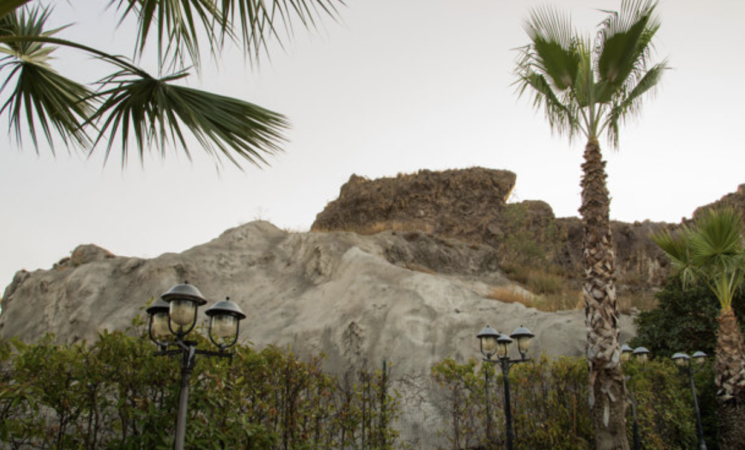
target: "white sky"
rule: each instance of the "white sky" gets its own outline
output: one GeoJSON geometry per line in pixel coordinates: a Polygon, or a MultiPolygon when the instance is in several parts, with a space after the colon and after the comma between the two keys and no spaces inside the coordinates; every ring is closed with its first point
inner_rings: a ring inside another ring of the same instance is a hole
{"type": "MultiPolygon", "coordinates": [[[[173,152],[165,159],[147,158],[144,169],[134,160],[123,171],[115,154],[104,168],[101,150],[90,159],[58,149],[56,160],[44,146],[38,156],[27,139],[21,151],[8,136],[0,138],[0,288],[9,284],[16,270],[48,269],[80,244],[94,243],[122,256],[154,257],[165,252],[179,252],[217,237],[223,230],[260,218],[292,230],[307,230],[326,203],[336,198],[342,185],[353,174],[375,178],[426,169],[439,170],[477,166],[514,171],[518,178],[513,200],[542,200],[549,203],[558,217],[578,216],[580,169],[583,141],[552,136],[543,115],[534,111],[528,98],[518,99],[511,84],[516,48],[529,42],[521,26],[530,7],[553,3],[571,12],[576,27],[590,34],[604,15],[596,9],[619,9],[620,0],[524,1],[498,0],[349,0],[340,24],[327,19],[317,33],[298,32],[295,41],[253,71],[236,50],[223,54],[219,71],[210,69],[190,78],[191,86],[235,96],[287,115],[293,124],[286,150],[262,170],[247,165],[243,172],[226,163],[218,174],[214,163],[193,146],[194,161],[173,152]]],[[[744,183],[742,129],[745,125],[745,84],[740,80],[745,68],[745,2],[738,0],[665,0],[658,9],[663,23],[656,42],[657,60],[667,57],[674,70],[668,71],[656,96],[647,100],[640,118],[622,128],[620,152],[607,151],[612,218],[629,222],[645,220],[676,222],[699,206],[718,199],[744,183]]],[[[55,23],[77,23],[63,35],[108,51],[131,55],[133,33],[127,26],[117,29],[115,15],[104,11],[101,0],[56,2],[55,23]]],[[[80,53],[60,52],[57,70],[80,81],[96,81],[108,69],[80,53]]]]}

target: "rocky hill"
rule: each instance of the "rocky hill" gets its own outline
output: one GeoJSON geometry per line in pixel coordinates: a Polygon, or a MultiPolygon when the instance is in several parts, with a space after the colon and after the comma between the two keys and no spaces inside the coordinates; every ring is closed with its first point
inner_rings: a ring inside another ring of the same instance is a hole
{"type": "MultiPolygon", "coordinates": [[[[486,324],[506,333],[523,324],[536,333],[533,354],[582,356],[586,334],[582,310],[544,313],[504,297],[508,292],[523,292],[504,272],[523,266],[560,271],[569,278],[580,271],[581,224],[578,218],[556,218],[548,204],[538,201],[507,203],[516,178],[512,172],[476,168],[459,171],[424,172],[372,181],[354,176],[341,189],[340,197],[319,214],[310,233],[288,233],[267,222],[255,222],[228,230],[212,241],[179,254],[167,253],[151,260],[118,256],[94,245],[81,245],[48,270],[19,271],[4,293],[0,332],[3,337],[17,336],[31,342],[48,332],[54,332],[60,342],[93,341],[101,330],[124,330],[150,299],[187,280],[198,287],[211,302],[229,295],[249,316],[241,327],[241,339],[261,348],[267,345],[289,346],[302,357],[326,353],[325,369],[339,374],[351,367],[387,360],[398,374],[417,374],[426,378],[432,364],[450,356],[462,362],[478,356],[477,332],[486,324]]],[[[621,291],[648,293],[664,279],[667,263],[647,235],[671,224],[639,223],[613,223],[621,291]]],[[[724,204],[745,205],[744,187],[708,207],[724,204]]],[[[633,335],[632,319],[622,315],[622,342],[633,335]]],[[[429,408],[437,418],[437,406],[420,397],[415,408],[429,408]]]]}
{"type": "MultiPolygon", "coordinates": [[[[479,357],[477,334],[486,324],[508,333],[523,324],[536,334],[532,354],[583,355],[586,334],[582,311],[544,313],[517,303],[505,303],[491,297],[494,287],[510,284],[498,267],[497,251],[490,246],[465,243],[414,231],[386,231],[371,236],[345,232],[312,233],[287,233],[266,222],[254,222],[227,231],[214,240],[179,254],[167,253],[151,260],[118,256],[92,245],[81,246],[49,270],[19,271],[5,291],[0,326],[0,335],[34,341],[47,332],[55,332],[59,341],[93,341],[101,330],[124,330],[153,296],[159,296],[173,285],[189,280],[212,302],[229,296],[249,315],[241,326],[241,340],[260,348],[272,344],[290,348],[303,359],[322,352],[326,353],[325,370],[338,374],[367,364],[377,367],[384,359],[393,369],[393,377],[416,377],[427,380],[432,364],[450,356],[461,362],[479,357]]],[[[438,401],[401,385],[396,389],[413,403],[402,403],[402,426],[412,434],[405,437],[428,442],[436,438],[430,430],[441,428],[438,401]],[[422,410],[433,423],[421,424],[422,410]]],[[[624,315],[621,320],[624,340],[634,334],[631,319],[624,315]]]]}
{"type": "MultiPolygon", "coordinates": [[[[508,332],[523,324],[537,333],[536,353],[581,355],[584,345],[584,327],[581,311],[557,314],[543,313],[516,303],[504,303],[489,297],[494,287],[510,284],[498,267],[497,251],[488,246],[467,244],[418,232],[385,232],[368,236],[345,232],[313,233],[287,233],[266,222],[255,222],[227,231],[215,240],[178,254],[167,253],[151,260],[118,256],[92,245],[81,246],[49,270],[19,271],[5,291],[0,326],[0,334],[33,341],[48,331],[56,333],[60,341],[93,340],[101,329],[125,329],[151,298],[162,294],[173,285],[188,280],[213,302],[229,295],[249,316],[242,328],[242,337],[260,346],[271,344],[290,345],[299,353],[328,353],[328,365],[337,370],[364,359],[374,360],[391,359],[404,371],[424,371],[431,363],[451,355],[465,360],[477,354],[475,335],[485,324],[508,332]]],[[[630,321],[626,320],[626,337],[631,333],[630,321]]]]}

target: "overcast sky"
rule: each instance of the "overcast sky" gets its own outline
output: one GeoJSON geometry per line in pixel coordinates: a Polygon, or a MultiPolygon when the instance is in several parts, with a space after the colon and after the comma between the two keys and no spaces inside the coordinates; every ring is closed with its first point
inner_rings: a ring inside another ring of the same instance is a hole
{"type": "MultiPolygon", "coordinates": [[[[115,154],[104,167],[101,150],[89,159],[58,147],[56,159],[44,146],[37,155],[28,141],[20,148],[8,137],[0,137],[0,253],[0,286],[8,286],[16,270],[48,269],[80,244],[93,243],[122,256],[154,257],[166,252],[179,252],[217,237],[224,230],[260,218],[290,230],[305,231],[353,173],[375,179],[424,169],[439,170],[477,166],[515,171],[518,180],[512,201],[541,200],[548,202],[558,217],[578,216],[580,169],[584,141],[552,136],[542,113],[533,110],[527,98],[518,99],[512,86],[515,48],[529,42],[521,25],[531,7],[553,3],[571,12],[576,27],[591,35],[604,16],[598,9],[618,9],[621,1],[395,0],[348,0],[339,23],[327,19],[316,33],[298,32],[294,41],[253,70],[236,50],[223,53],[219,70],[207,68],[200,77],[192,75],[188,85],[245,99],[288,116],[293,124],[284,153],[270,159],[271,167],[260,169],[247,165],[242,172],[226,162],[220,169],[194,145],[192,161],[176,153],[146,159],[143,169],[135,159],[123,170],[115,154]]],[[[656,41],[656,60],[667,58],[674,69],[666,73],[657,94],[646,101],[640,118],[622,127],[619,152],[605,147],[613,220],[677,222],[701,205],[715,201],[745,181],[742,130],[745,125],[745,85],[740,79],[745,71],[745,2],[738,0],[664,0],[659,6],[662,27],[656,41]]],[[[77,23],[62,35],[112,52],[130,55],[134,33],[125,25],[117,29],[115,16],[98,0],[56,1],[55,24],[77,23]]],[[[108,68],[81,54],[60,51],[57,70],[80,81],[96,81],[108,68]]]]}

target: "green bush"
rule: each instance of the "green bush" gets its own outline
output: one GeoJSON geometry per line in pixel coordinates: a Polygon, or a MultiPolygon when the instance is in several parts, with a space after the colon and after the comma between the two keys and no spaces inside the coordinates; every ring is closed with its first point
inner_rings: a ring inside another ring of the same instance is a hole
{"type": "MultiPolygon", "coordinates": [[[[543,357],[537,360],[515,365],[510,370],[510,385],[515,449],[590,449],[593,445],[593,431],[588,402],[589,386],[587,365],[584,359],[563,357],[553,360],[543,357]]],[[[503,378],[499,369],[499,377],[494,377],[494,367],[490,364],[477,364],[473,359],[464,365],[448,359],[432,367],[433,377],[442,390],[448,422],[439,432],[451,449],[476,448],[487,448],[486,417],[485,374],[489,375],[489,407],[495,448],[505,448],[503,378]]],[[[625,373],[632,373],[629,383],[635,394],[641,438],[645,448],[664,449],[692,448],[696,435],[686,380],[680,377],[672,363],[648,363],[643,370],[636,362],[628,362],[624,368],[625,373]]],[[[633,421],[629,409],[627,432],[631,442],[633,421]]]]}
{"type": "MultiPolygon", "coordinates": [[[[146,339],[125,334],[104,332],[94,344],[56,345],[51,334],[33,345],[14,340],[0,340],[0,449],[172,449],[180,382],[179,358],[155,357],[153,345],[146,339]]],[[[387,372],[358,371],[340,380],[321,371],[321,357],[302,362],[289,351],[270,346],[259,352],[239,344],[232,360],[204,357],[198,360],[192,376],[187,422],[186,447],[204,449],[302,449],[329,448],[370,449],[398,448],[396,433],[389,425],[397,416],[397,401],[389,392],[387,372]]],[[[200,348],[209,347],[202,336],[196,335],[200,348]]]]}
{"type": "MultiPolygon", "coordinates": [[[[655,295],[659,303],[655,309],[640,313],[635,320],[638,335],[628,343],[632,347],[644,346],[649,349],[656,359],[670,358],[675,352],[685,352],[689,354],[699,350],[706,353],[713,359],[716,345],[720,304],[709,287],[703,284],[690,284],[684,289],[679,277],[670,278],[662,290],[655,295]]],[[[711,361],[696,373],[696,385],[703,424],[705,439],[710,450],[716,450],[718,423],[716,401],[716,389],[711,361]]],[[[741,325],[745,325],[745,294],[741,288],[734,297],[732,306],[741,325]]],[[[684,394],[689,408],[686,417],[693,417],[692,400],[689,388],[684,394]]],[[[688,379],[686,375],[677,374],[676,378],[688,379]]]]}
{"type": "MultiPolygon", "coordinates": [[[[649,349],[654,355],[668,357],[677,352],[691,352],[700,350],[710,355],[714,354],[716,342],[720,304],[708,286],[701,284],[689,285],[684,289],[679,278],[671,278],[660,292],[656,294],[658,305],[655,309],[639,313],[635,320],[638,335],[629,343],[632,347],[643,346],[649,349]]],[[[745,309],[745,297],[742,292],[738,292],[733,301],[733,307],[742,325],[745,309]]]]}

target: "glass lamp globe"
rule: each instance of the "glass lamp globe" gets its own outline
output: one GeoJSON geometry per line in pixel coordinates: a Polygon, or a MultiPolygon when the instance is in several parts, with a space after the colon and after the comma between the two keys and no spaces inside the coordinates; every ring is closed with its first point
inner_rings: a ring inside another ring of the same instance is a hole
{"type": "Polygon", "coordinates": [[[476,336],[480,341],[480,347],[482,354],[488,358],[495,354],[497,347],[497,340],[499,336],[499,333],[488,325],[476,336]]]}
{"type": "Polygon", "coordinates": [[[638,347],[632,351],[635,358],[639,360],[642,364],[646,363],[648,359],[648,356],[651,352],[647,349],[644,347],[638,347]]]}
{"type": "Polygon", "coordinates": [[[164,338],[170,334],[169,325],[169,307],[168,303],[161,299],[157,299],[154,303],[145,310],[149,316],[149,335],[152,340],[157,343],[160,339],[164,338]]]}
{"type": "Polygon", "coordinates": [[[510,337],[505,334],[501,334],[501,335],[497,340],[497,355],[500,359],[508,357],[509,349],[509,345],[514,341],[510,337]]]}
{"type": "Polygon", "coordinates": [[[628,344],[623,344],[621,348],[621,353],[620,357],[622,362],[626,362],[629,361],[632,354],[633,350],[628,344]]]}
{"type": "Polygon", "coordinates": [[[676,353],[672,356],[673,362],[674,360],[676,364],[681,367],[688,367],[690,358],[687,354],[683,353],[676,353]]]}
{"type": "Polygon", "coordinates": [[[247,317],[242,311],[238,305],[226,298],[226,300],[220,301],[206,310],[205,313],[210,317],[209,336],[213,343],[223,348],[234,345],[237,340],[239,329],[239,322],[247,317]],[[220,341],[227,339],[233,342],[225,346],[221,346],[220,341]]]}
{"type": "Polygon", "coordinates": [[[207,301],[196,287],[185,282],[186,283],[176,285],[166,292],[160,298],[169,304],[169,313],[171,326],[176,325],[180,328],[179,332],[188,333],[194,327],[196,318],[197,308],[207,303],[207,301]],[[184,327],[188,330],[183,331],[184,327]]]}
{"type": "Polygon", "coordinates": [[[696,363],[700,365],[704,363],[706,359],[707,355],[704,352],[700,351],[696,351],[692,356],[692,358],[696,363]]]}
{"type": "Polygon", "coordinates": [[[185,327],[191,325],[195,318],[197,306],[195,302],[189,299],[179,299],[171,301],[169,306],[170,308],[169,315],[172,322],[178,326],[185,327]]]}
{"type": "Polygon", "coordinates": [[[516,340],[518,351],[524,359],[528,351],[534,334],[530,330],[525,327],[521,325],[521,326],[514,330],[510,337],[516,340]]]}
{"type": "Polygon", "coordinates": [[[236,334],[238,325],[238,320],[235,316],[229,315],[219,315],[211,317],[211,322],[210,326],[214,337],[220,339],[231,337],[236,334]]]}
{"type": "Polygon", "coordinates": [[[170,333],[168,322],[169,322],[169,312],[163,312],[155,313],[152,318],[152,332],[155,337],[163,338],[169,335],[170,333]]]}

